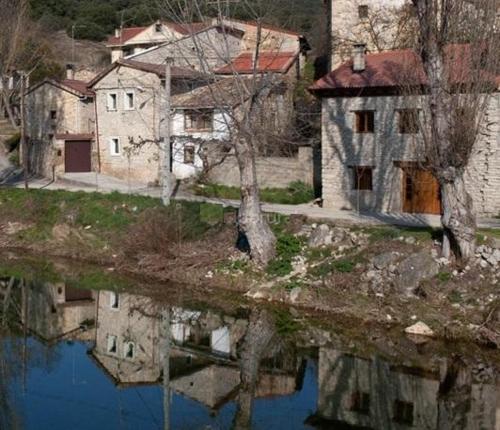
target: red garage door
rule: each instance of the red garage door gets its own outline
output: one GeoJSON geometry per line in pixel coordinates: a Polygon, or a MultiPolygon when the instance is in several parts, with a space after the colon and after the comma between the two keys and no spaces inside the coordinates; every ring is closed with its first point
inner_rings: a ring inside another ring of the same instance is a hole
{"type": "Polygon", "coordinates": [[[91,172],[91,141],[65,141],[65,172],[91,172]]]}

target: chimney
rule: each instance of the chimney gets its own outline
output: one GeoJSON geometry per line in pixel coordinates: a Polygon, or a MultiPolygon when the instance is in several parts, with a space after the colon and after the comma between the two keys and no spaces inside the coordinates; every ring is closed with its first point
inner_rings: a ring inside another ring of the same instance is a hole
{"type": "Polygon", "coordinates": [[[66,67],[66,79],[70,80],[74,80],[75,78],[75,69],[73,64],[67,64],[66,67]]]}
{"type": "Polygon", "coordinates": [[[115,28],[115,37],[118,38],[121,36],[121,30],[117,28],[116,30],[115,28]]]}
{"type": "Polygon", "coordinates": [[[353,72],[363,72],[366,68],[366,44],[353,44],[352,56],[353,64],[353,72]]]}

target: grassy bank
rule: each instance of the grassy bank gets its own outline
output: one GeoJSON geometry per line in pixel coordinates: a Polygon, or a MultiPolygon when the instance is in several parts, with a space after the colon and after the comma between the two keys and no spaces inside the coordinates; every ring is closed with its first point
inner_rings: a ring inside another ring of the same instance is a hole
{"type": "MultiPolygon", "coordinates": [[[[315,199],[314,192],[312,187],[302,182],[293,182],[286,188],[263,188],[260,190],[261,194],[261,199],[263,202],[280,204],[305,204],[315,199]]],[[[192,191],[197,195],[208,197],[236,200],[240,200],[240,189],[237,187],[233,187],[210,183],[208,184],[197,184],[192,187],[192,191]]]]}

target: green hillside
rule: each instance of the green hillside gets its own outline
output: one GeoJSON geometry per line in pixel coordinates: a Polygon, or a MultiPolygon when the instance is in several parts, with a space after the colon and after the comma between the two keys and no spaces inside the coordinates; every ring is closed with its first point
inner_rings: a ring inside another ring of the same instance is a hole
{"type": "MultiPolygon", "coordinates": [[[[168,19],[173,19],[172,14],[165,5],[172,4],[172,0],[30,0],[33,18],[41,23],[49,30],[59,30],[64,29],[70,34],[73,26],[77,38],[100,41],[104,39],[123,23],[126,26],[138,26],[145,25],[159,18],[168,19]]],[[[268,23],[280,25],[290,29],[308,33],[314,30],[323,15],[322,10],[322,0],[242,0],[242,2],[231,4],[229,14],[234,17],[242,19],[252,19],[259,15],[264,15],[268,23]]],[[[204,11],[209,16],[211,6],[207,6],[204,11]]],[[[173,0],[180,3],[184,5],[184,0],[173,0]]]]}

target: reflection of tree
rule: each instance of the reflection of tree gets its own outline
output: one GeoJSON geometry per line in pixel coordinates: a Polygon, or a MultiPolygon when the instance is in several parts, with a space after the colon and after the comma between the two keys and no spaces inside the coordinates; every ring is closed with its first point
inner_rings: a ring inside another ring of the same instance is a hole
{"type": "Polygon", "coordinates": [[[237,401],[237,410],[232,427],[237,430],[251,428],[251,421],[253,401],[258,381],[258,377],[260,364],[266,353],[268,353],[271,345],[276,345],[276,342],[272,342],[277,336],[273,319],[267,311],[263,310],[258,311],[254,310],[251,314],[247,331],[243,340],[241,355],[241,363],[240,367],[241,371],[241,382],[240,389],[237,401]]]}
{"type": "Polygon", "coordinates": [[[12,339],[8,340],[8,332],[4,330],[0,332],[0,429],[16,429],[21,428],[20,421],[12,404],[12,401],[10,397],[9,386],[13,379],[20,374],[21,370],[20,366],[11,358],[21,356],[22,342],[17,339],[12,339]]]}

